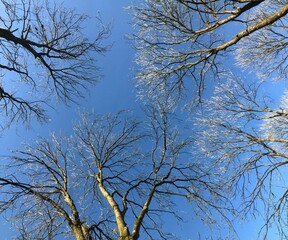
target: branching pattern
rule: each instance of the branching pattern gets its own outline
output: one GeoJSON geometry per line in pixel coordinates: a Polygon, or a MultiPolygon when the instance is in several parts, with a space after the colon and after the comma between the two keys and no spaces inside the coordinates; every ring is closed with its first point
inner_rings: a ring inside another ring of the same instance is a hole
{"type": "Polygon", "coordinates": [[[259,233],[259,239],[269,239],[269,231],[273,225],[273,232],[277,226],[280,238],[287,239],[287,201],[288,197],[287,186],[287,145],[288,141],[287,136],[287,92],[283,97],[280,105],[273,104],[270,98],[266,97],[261,93],[260,89],[261,84],[250,83],[244,83],[231,76],[229,83],[219,85],[216,90],[215,95],[206,105],[205,114],[198,119],[199,126],[202,126],[202,130],[199,134],[199,138],[198,147],[202,149],[203,154],[217,165],[223,172],[222,182],[227,186],[227,190],[237,200],[241,199],[241,204],[238,211],[245,217],[249,214],[255,214],[259,213],[263,216],[265,221],[263,226],[259,233]]]}
{"type": "Polygon", "coordinates": [[[231,206],[223,203],[230,203],[222,194],[222,186],[213,180],[217,177],[203,165],[189,158],[189,150],[194,140],[182,134],[176,126],[171,113],[162,108],[149,107],[146,112],[148,121],[147,125],[143,125],[125,112],[101,117],[84,115],[81,123],[75,127],[75,134],[70,138],[61,138],[52,137],[51,141],[42,139],[32,146],[28,146],[25,150],[16,152],[7,166],[10,174],[0,178],[1,203],[0,208],[1,212],[14,207],[16,214],[15,218],[21,234],[31,239],[41,238],[50,239],[57,235],[66,236],[73,235],[77,240],[98,239],[109,239],[134,240],[142,238],[149,239],[178,239],[171,233],[163,231],[162,225],[165,221],[165,216],[169,216],[181,221],[182,216],[179,210],[179,201],[192,204],[196,214],[207,224],[215,224],[214,217],[218,216],[217,221],[223,218],[229,225],[229,219],[224,215],[226,211],[231,210],[231,206]]]}
{"type": "Polygon", "coordinates": [[[78,97],[83,95],[83,88],[89,83],[95,82],[99,75],[95,66],[95,57],[100,53],[104,52],[106,49],[101,43],[108,33],[108,29],[102,25],[99,18],[96,36],[91,40],[85,37],[83,25],[87,17],[83,15],[79,15],[72,10],[66,9],[59,4],[53,5],[46,1],[23,0],[15,1],[10,1],[0,0],[0,6],[4,13],[0,16],[0,50],[1,60],[0,64],[1,74],[1,104],[3,115],[7,117],[11,121],[18,119],[27,122],[33,114],[40,120],[45,120],[45,114],[41,102],[46,100],[49,104],[48,98],[56,96],[65,101],[76,100],[78,97]],[[11,93],[14,82],[26,90],[11,93]],[[31,92],[31,102],[26,92],[31,92]],[[25,95],[25,97],[19,97],[19,95],[25,95]]]}
{"type": "MultiPolygon", "coordinates": [[[[253,0],[249,1],[235,0],[210,1],[196,0],[161,0],[155,1],[147,0],[141,4],[131,7],[135,18],[135,27],[137,32],[134,36],[138,50],[137,61],[140,67],[137,83],[139,87],[140,96],[148,94],[158,97],[164,89],[172,94],[182,96],[188,88],[190,99],[199,101],[205,86],[205,79],[218,78],[223,71],[221,63],[229,54],[230,50],[235,51],[239,43],[243,42],[238,51],[238,59],[241,65],[249,66],[250,62],[256,62],[260,65],[266,61],[264,69],[269,65],[273,57],[280,51],[284,52],[278,58],[279,69],[286,72],[285,36],[286,30],[285,17],[288,11],[287,1],[275,1],[253,0]],[[269,55],[262,59],[262,57],[269,51],[269,55]],[[271,36],[263,37],[268,32],[271,36]]],[[[268,69],[272,71],[276,63],[268,69]]]]}

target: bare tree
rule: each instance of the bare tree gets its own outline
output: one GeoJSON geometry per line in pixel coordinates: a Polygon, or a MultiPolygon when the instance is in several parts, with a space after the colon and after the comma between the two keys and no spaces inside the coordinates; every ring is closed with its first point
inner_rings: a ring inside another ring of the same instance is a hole
{"type": "Polygon", "coordinates": [[[134,37],[136,41],[137,52],[137,61],[140,67],[137,83],[142,94],[148,89],[148,93],[155,96],[164,89],[168,90],[179,98],[189,89],[189,95],[192,100],[201,100],[201,94],[205,87],[204,80],[216,78],[225,70],[221,64],[229,55],[229,62],[235,53],[239,66],[248,68],[253,71],[257,70],[268,77],[276,71],[287,77],[287,57],[286,48],[287,33],[286,28],[287,24],[286,15],[288,11],[287,0],[226,0],[222,1],[208,0],[147,0],[131,7],[135,20],[136,33],[134,37]]]}
{"type": "Polygon", "coordinates": [[[126,112],[100,117],[84,115],[81,123],[75,127],[74,136],[57,138],[53,135],[51,140],[40,139],[35,145],[26,146],[25,150],[16,152],[13,158],[8,157],[7,174],[0,178],[1,210],[13,209],[16,224],[20,231],[20,239],[52,239],[59,235],[63,237],[73,237],[77,239],[120,239],[125,240],[140,239],[176,239],[171,232],[165,232],[161,225],[165,223],[165,218],[170,216],[181,221],[181,205],[192,204],[195,214],[208,224],[214,225],[216,217],[218,222],[223,218],[230,224],[223,213],[230,208],[223,203],[227,201],[221,194],[223,188],[214,180],[218,177],[210,172],[206,165],[189,158],[191,145],[195,141],[178,129],[172,114],[163,106],[158,108],[149,107],[146,112],[148,119],[147,123],[137,121],[126,112]]]}
{"type": "Polygon", "coordinates": [[[203,114],[199,119],[199,125],[202,126],[199,136],[199,146],[210,160],[214,162],[222,170],[223,176],[222,180],[227,185],[227,190],[236,200],[240,200],[239,211],[243,217],[249,214],[255,214],[264,218],[264,223],[259,232],[259,239],[269,239],[269,230],[273,231],[278,230],[280,239],[287,239],[287,208],[288,200],[287,179],[287,164],[288,155],[287,148],[288,98],[287,91],[283,96],[279,105],[274,102],[264,94],[260,84],[257,84],[246,81],[245,83],[233,77],[231,77],[229,83],[221,84],[217,87],[215,95],[207,104],[203,114]]]}
{"type": "Polygon", "coordinates": [[[95,82],[99,74],[95,65],[95,57],[106,50],[101,41],[107,36],[108,30],[98,18],[95,27],[95,35],[90,39],[86,37],[84,26],[87,16],[78,14],[73,10],[68,9],[59,4],[53,4],[46,0],[41,1],[31,0],[20,0],[12,1],[0,0],[1,15],[0,20],[0,49],[1,59],[0,66],[1,72],[0,95],[0,103],[1,111],[4,116],[8,117],[8,123],[14,120],[20,120],[26,122],[33,116],[41,120],[45,120],[45,113],[43,109],[43,103],[56,96],[65,101],[75,99],[83,94],[83,88],[89,83],[95,82]]]}

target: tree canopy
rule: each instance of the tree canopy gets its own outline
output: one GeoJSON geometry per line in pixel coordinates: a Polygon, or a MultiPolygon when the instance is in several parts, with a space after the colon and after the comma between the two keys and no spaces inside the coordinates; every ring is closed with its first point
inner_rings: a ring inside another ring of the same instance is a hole
{"type": "Polygon", "coordinates": [[[162,91],[168,91],[177,96],[188,98],[193,101],[200,102],[203,91],[211,79],[221,79],[221,73],[227,69],[227,64],[222,64],[227,60],[231,62],[231,57],[236,57],[238,65],[260,73],[262,77],[269,77],[277,71],[278,77],[287,77],[286,46],[286,30],[287,22],[285,17],[288,12],[287,2],[283,0],[272,1],[268,0],[227,0],[219,1],[211,0],[205,1],[199,0],[161,0],[157,1],[146,0],[141,4],[132,7],[135,23],[135,39],[137,43],[137,62],[140,67],[137,82],[141,94],[161,95],[162,91]]]}
{"type": "Polygon", "coordinates": [[[266,81],[287,79],[287,20],[288,6],[287,1],[252,0],[220,1],[161,0],[157,1],[148,0],[131,7],[135,21],[135,37],[139,70],[136,81],[138,91],[143,98],[150,96],[156,99],[164,93],[173,95],[175,104],[192,104],[192,119],[196,122],[191,128],[198,128],[198,150],[204,154],[207,163],[221,171],[223,175],[222,181],[229,197],[234,198],[235,206],[245,219],[249,214],[259,213],[265,220],[259,235],[259,239],[269,239],[269,231],[275,231],[273,224],[277,227],[279,238],[287,239],[286,213],[287,209],[286,152],[286,107],[287,95],[285,91],[280,104],[276,104],[279,99],[272,97],[272,89],[266,81]],[[195,117],[195,110],[199,115],[195,117]]]}
{"type": "Polygon", "coordinates": [[[5,127],[15,120],[19,120],[27,123],[33,117],[39,120],[45,120],[47,117],[44,110],[44,105],[49,103],[51,98],[65,101],[75,100],[83,95],[83,88],[87,87],[87,84],[95,82],[99,75],[97,66],[95,65],[97,55],[106,51],[106,47],[102,43],[109,31],[107,27],[102,24],[99,18],[95,24],[95,36],[86,37],[84,30],[88,17],[84,15],[79,14],[73,10],[65,8],[58,3],[52,3],[46,0],[40,1],[29,0],[13,1],[0,0],[1,13],[0,22],[0,45],[1,61],[0,66],[1,72],[0,101],[1,113],[7,121],[2,127],[5,127]]]}
{"type": "Polygon", "coordinates": [[[195,214],[208,224],[213,224],[217,214],[219,222],[223,218],[229,225],[229,221],[222,212],[230,206],[223,203],[230,203],[221,193],[221,185],[215,184],[216,173],[212,173],[203,163],[190,160],[189,149],[195,140],[185,133],[181,133],[170,112],[163,108],[148,107],[147,112],[147,120],[141,123],[126,112],[101,117],[84,115],[81,123],[74,127],[74,135],[67,137],[63,136],[59,137],[53,136],[49,140],[40,139],[34,144],[27,145],[24,150],[15,152],[14,156],[9,157],[6,169],[10,174],[0,179],[1,193],[5,200],[1,202],[0,207],[1,212],[11,208],[17,209],[14,217],[16,226],[20,233],[20,239],[54,239],[58,236],[62,238],[72,235],[76,240],[87,239],[120,239],[124,240],[141,239],[176,239],[177,235],[172,232],[165,232],[163,228],[164,218],[171,217],[180,220],[184,215],[178,209],[179,202],[193,205],[195,214]]]}
{"type": "Polygon", "coordinates": [[[287,238],[287,203],[288,196],[286,175],[287,175],[287,110],[287,89],[282,97],[279,105],[273,102],[270,97],[264,94],[260,90],[260,83],[243,82],[235,77],[230,76],[230,81],[224,84],[220,84],[215,90],[215,94],[210,100],[205,103],[205,114],[201,114],[197,120],[200,128],[198,145],[204,155],[213,162],[222,170],[223,176],[222,180],[231,198],[238,199],[240,203],[237,207],[241,216],[247,217],[249,214],[262,215],[264,219],[264,223],[259,230],[259,239],[269,239],[269,231],[277,231],[279,238],[283,239],[287,238]]]}
{"type": "MultiPolygon", "coordinates": [[[[269,239],[271,231],[276,232],[280,239],[288,239],[286,217],[288,193],[286,176],[287,152],[288,93],[284,90],[282,98],[272,95],[271,80],[287,80],[287,22],[288,5],[286,0],[145,0],[128,7],[133,16],[134,32],[132,39],[135,43],[137,70],[135,85],[142,111],[121,111],[104,115],[84,113],[68,135],[53,134],[48,138],[40,137],[35,141],[29,141],[20,149],[14,151],[8,156],[1,156],[0,195],[0,213],[7,213],[18,232],[18,239],[56,239],[71,238],[79,240],[106,239],[132,240],[141,239],[177,239],[172,229],[164,228],[169,218],[182,223],[186,219],[182,211],[186,205],[191,206],[191,215],[211,227],[213,238],[219,238],[214,231],[214,224],[221,227],[220,235],[226,234],[223,229],[228,230],[230,240],[238,237],[233,221],[244,220],[250,216],[262,217],[264,221],[258,235],[259,239],[269,239]]],[[[97,56],[107,50],[103,42],[110,30],[97,16],[95,36],[87,36],[86,28],[88,17],[57,3],[52,4],[47,0],[22,0],[10,1],[0,0],[0,50],[1,60],[0,107],[5,120],[1,123],[1,127],[20,122],[28,123],[32,120],[45,121],[48,117],[45,112],[45,104],[59,100],[67,104],[81,96],[86,97],[85,89],[98,78],[97,56]]]]}

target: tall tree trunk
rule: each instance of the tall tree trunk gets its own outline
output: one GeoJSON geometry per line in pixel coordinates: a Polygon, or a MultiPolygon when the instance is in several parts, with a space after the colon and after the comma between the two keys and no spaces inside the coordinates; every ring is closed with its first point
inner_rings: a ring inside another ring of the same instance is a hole
{"type": "Polygon", "coordinates": [[[91,236],[90,235],[87,230],[88,229],[86,229],[82,226],[74,226],[73,229],[74,235],[76,239],[77,240],[92,240],[91,236]]]}
{"type": "Polygon", "coordinates": [[[119,230],[120,234],[119,240],[136,240],[139,238],[137,237],[136,237],[130,234],[130,232],[127,226],[124,227],[119,230]]]}

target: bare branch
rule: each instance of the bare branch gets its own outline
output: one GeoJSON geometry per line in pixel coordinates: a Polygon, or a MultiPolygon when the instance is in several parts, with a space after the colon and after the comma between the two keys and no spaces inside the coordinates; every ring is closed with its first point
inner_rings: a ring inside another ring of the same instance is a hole
{"type": "Polygon", "coordinates": [[[243,82],[232,77],[229,84],[219,84],[213,98],[207,102],[206,108],[203,108],[205,114],[198,119],[201,129],[199,133],[199,138],[198,147],[202,149],[202,153],[216,165],[222,172],[222,184],[227,186],[227,192],[239,202],[239,210],[240,216],[247,218],[248,214],[256,214],[259,212],[264,218],[264,223],[259,233],[259,239],[269,239],[269,232],[272,230],[270,226],[273,224],[281,237],[282,238],[287,238],[286,225],[286,216],[283,212],[287,205],[287,194],[286,167],[288,163],[287,146],[287,92],[283,97],[280,106],[274,104],[260,92],[259,84],[251,84],[243,82]]]}
{"type": "Polygon", "coordinates": [[[109,29],[103,25],[99,18],[96,20],[97,24],[97,30],[95,36],[91,39],[85,38],[84,24],[88,17],[83,15],[79,15],[73,10],[66,9],[59,4],[52,4],[45,0],[44,1],[24,0],[8,3],[7,1],[1,0],[0,5],[5,13],[0,19],[0,45],[1,63],[0,68],[2,69],[1,84],[2,92],[5,92],[9,100],[5,102],[3,96],[1,99],[3,109],[9,112],[3,115],[9,117],[8,121],[12,122],[15,119],[28,120],[31,116],[35,115],[37,119],[45,120],[45,116],[42,102],[47,101],[47,96],[60,99],[66,101],[76,100],[79,96],[83,96],[83,91],[89,84],[94,83],[99,75],[98,70],[95,64],[96,57],[108,49],[102,45],[102,41],[108,35],[109,29]],[[21,92],[21,87],[17,93],[11,93],[11,81],[15,81],[33,94],[33,100],[29,101],[27,95],[23,100],[17,95],[23,95],[28,93],[21,92]],[[19,111],[15,111],[16,106],[19,111]]]}
{"type": "MultiPolygon", "coordinates": [[[[137,32],[134,37],[137,51],[137,62],[140,67],[136,83],[138,84],[140,97],[149,95],[155,98],[165,92],[178,96],[175,100],[179,101],[184,97],[186,101],[201,101],[202,92],[205,88],[207,79],[219,78],[222,72],[226,70],[221,63],[229,57],[234,57],[229,54],[239,47],[239,61],[242,66],[249,66],[249,62],[266,62],[268,66],[273,61],[273,57],[262,61],[260,53],[264,55],[265,43],[276,45],[275,49],[269,48],[272,54],[277,55],[277,43],[282,50],[286,46],[284,38],[280,43],[274,39],[267,37],[264,41],[262,31],[266,32],[266,28],[273,30],[277,29],[285,35],[285,19],[288,9],[286,1],[227,1],[178,1],[166,0],[154,1],[146,0],[145,2],[131,7],[135,20],[135,28],[137,32]],[[261,42],[262,46],[255,46],[256,42],[261,42]],[[251,57],[250,53],[254,54],[255,58],[251,57]],[[274,40],[269,43],[269,39],[274,40]],[[247,47],[247,51],[242,52],[247,47]]],[[[286,59],[284,54],[278,57],[279,68],[284,72],[286,59]]],[[[276,63],[271,69],[275,69],[276,63]]]]}
{"type": "Polygon", "coordinates": [[[179,208],[179,203],[192,204],[196,215],[207,224],[215,225],[214,216],[230,224],[229,220],[226,215],[232,210],[232,206],[222,193],[222,186],[218,184],[217,177],[207,168],[189,157],[189,150],[194,142],[192,138],[181,132],[173,113],[169,111],[166,104],[160,102],[157,107],[150,106],[146,111],[147,117],[147,122],[139,122],[127,112],[121,112],[115,115],[111,115],[101,117],[85,114],[81,123],[74,128],[75,134],[69,138],[52,136],[51,140],[40,139],[36,144],[28,146],[23,150],[15,152],[14,156],[7,159],[8,163],[7,168],[10,174],[0,179],[0,192],[4,197],[0,205],[0,210],[5,211],[14,207],[16,222],[21,234],[33,237],[33,232],[40,224],[48,226],[50,230],[38,232],[41,239],[49,233],[52,236],[65,236],[70,233],[78,240],[101,238],[106,239],[133,239],[148,238],[175,239],[174,233],[166,233],[162,227],[167,216],[172,217],[177,221],[182,221],[183,217],[179,208]],[[27,217],[29,222],[29,226],[22,227],[27,217]]]}

